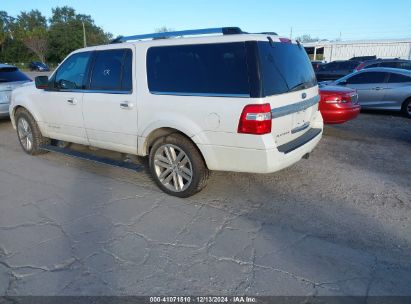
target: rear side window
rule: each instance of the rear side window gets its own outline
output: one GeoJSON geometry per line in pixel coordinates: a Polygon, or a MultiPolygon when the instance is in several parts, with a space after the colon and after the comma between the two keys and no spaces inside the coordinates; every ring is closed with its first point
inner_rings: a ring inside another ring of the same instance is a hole
{"type": "Polygon", "coordinates": [[[357,74],[347,79],[347,83],[350,84],[363,84],[380,83],[384,83],[387,75],[387,73],[379,72],[367,72],[363,73],[357,74]]]}
{"type": "Polygon", "coordinates": [[[91,52],[84,52],[82,53],[77,53],[72,55],[61,64],[56,73],[55,80],[55,87],[59,89],[83,89],[85,81],[87,69],[91,56],[91,52]]]}
{"type": "Polygon", "coordinates": [[[400,62],[381,62],[380,67],[398,68],[400,67],[400,62]]]}
{"type": "Polygon", "coordinates": [[[358,62],[354,61],[348,61],[344,62],[340,62],[339,67],[341,69],[349,69],[347,70],[355,69],[359,64],[358,62]]]}
{"type": "Polygon", "coordinates": [[[404,69],[411,70],[411,62],[401,62],[400,64],[400,68],[404,69]]]}
{"type": "Polygon", "coordinates": [[[23,81],[30,81],[30,78],[20,71],[15,67],[3,67],[5,68],[0,68],[0,83],[10,82],[23,81]]]}
{"type": "Polygon", "coordinates": [[[148,86],[151,93],[214,96],[236,95],[249,96],[250,92],[245,47],[245,43],[240,42],[238,43],[204,44],[173,46],[152,47],[148,50],[147,59],[147,68],[148,86]]]}
{"type": "Polygon", "coordinates": [[[305,49],[296,44],[288,43],[278,43],[276,42],[271,45],[268,41],[264,42],[260,41],[258,44],[259,49],[262,75],[264,96],[268,96],[311,87],[317,85],[315,74],[305,49]]]}
{"type": "Polygon", "coordinates": [[[380,63],[376,63],[368,65],[367,64],[364,68],[366,69],[367,68],[372,68],[379,67],[380,63]]]}
{"type": "Polygon", "coordinates": [[[399,74],[390,73],[390,76],[388,82],[391,83],[396,83],[411,82],[411,77],[399,74]]]}
{"type": "Polygon", "coordinates": [[[97,51],[95,56],[94,63],[91,74],[90,89],[95,90],[131,91],[132,87],[132,51],[129,49],[116,49],[114,50],[97,51]]]}

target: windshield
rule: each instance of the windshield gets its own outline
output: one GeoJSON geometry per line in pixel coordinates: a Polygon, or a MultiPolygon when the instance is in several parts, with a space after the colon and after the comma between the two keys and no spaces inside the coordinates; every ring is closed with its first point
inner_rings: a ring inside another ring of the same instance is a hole
{"type": "Polygon", "coordinates": [[[4,68],[0,68],[0,83],[3,82],[7,82],[26,81],[30,81],[30,78],[20,71],[15,67],[8,67],[4,68]]]}
{"type": "Polygon", "coordinates": [[[264,96],[268,96],[278,94],[309,88],[315,86],[317,83],[313,68],[305,50],[303,47],[297,44],[287,43],[279,43],[275,42],[271,44],[268,42],[258,42],[259,53],[260,57],[262,78],[264,96]]]}

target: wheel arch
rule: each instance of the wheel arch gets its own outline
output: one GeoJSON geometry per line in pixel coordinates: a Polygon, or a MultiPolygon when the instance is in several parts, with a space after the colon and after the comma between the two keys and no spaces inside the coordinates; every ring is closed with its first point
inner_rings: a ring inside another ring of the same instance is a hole
{"type": "Polygon", "coordinates": [[[195,146],[202,158],[207,167],[207,162],[205,158],[203,153],[199,147],[188,134],[178,129],[171,127],[161,127],[151,131],[145,139],[143,143],[143,148],[139,151],[142,151],[143,155],[149,155],[151,149],[156,140],[162,137],[172,134],[176,133],[181,135],[185,137],[195,146]]]}

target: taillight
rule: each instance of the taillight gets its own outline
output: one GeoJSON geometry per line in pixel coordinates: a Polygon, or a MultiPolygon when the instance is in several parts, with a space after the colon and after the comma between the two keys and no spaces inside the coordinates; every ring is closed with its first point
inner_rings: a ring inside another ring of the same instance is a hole
{"type": "Polygon", "coordinates": [[[364,67],[364,63],[362,63],[358,65],[355,70],[359,71],[360,70],[364,67]]]}
{"type": "Polygon", "coordinates": [[[246,105],[243,110],[239,122],[238,129],[238,133],[254,134],[259,135],[271,133],[272,124],[272,120],[271,109],[270,104],[254,104],[246,105]]]}
{"type": "Polygon", "coordinates": [[[321,93],[321,101],[328,104],[332,104],[347,103],[352,101],[352,95],[350,94],[331,94],[321,93]]]}

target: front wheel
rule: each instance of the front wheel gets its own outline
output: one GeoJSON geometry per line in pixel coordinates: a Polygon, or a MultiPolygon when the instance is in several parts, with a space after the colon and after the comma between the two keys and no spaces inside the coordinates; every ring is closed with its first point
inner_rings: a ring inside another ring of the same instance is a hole
{"type": "Polygon", "coordinates": [[[35,155],[39,154],[46,153],[43,149],[42,151],[40,146],[50,144],[50,140],[42,136],[41,132],[35,120],[31,114],[25,109],[22,108],[17,110],[15,116],[17,131],[18,138],[21,146],[26,153],[31,155],[35,155]]]}
{"type": "Polygon", "coordinates": [[[205,187],[209,174],[203,159],[196,146],[186,137],[177,133],[174,133],[158,139],[151,148],[149,157],[150,171],[157,185],[165,192],[171,195],[179,197],[188,197],[193,195],[205,187]]]}

